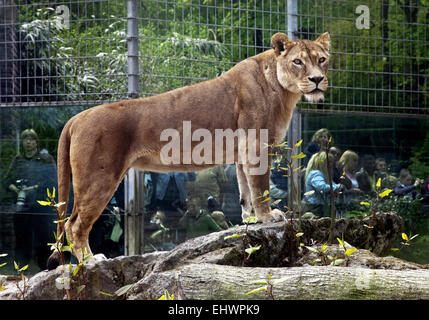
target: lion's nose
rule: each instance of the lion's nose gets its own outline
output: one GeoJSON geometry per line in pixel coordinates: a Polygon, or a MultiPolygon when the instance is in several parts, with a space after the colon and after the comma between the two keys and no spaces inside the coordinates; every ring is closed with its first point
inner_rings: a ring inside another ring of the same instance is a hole
{"type": "Polygon", "coordinates": [[[310,81],[315,83],[316,85],[320,83],[324,78],[323,76],[319,76],[317,77],[310,77],[308,78],[310,81]]]}

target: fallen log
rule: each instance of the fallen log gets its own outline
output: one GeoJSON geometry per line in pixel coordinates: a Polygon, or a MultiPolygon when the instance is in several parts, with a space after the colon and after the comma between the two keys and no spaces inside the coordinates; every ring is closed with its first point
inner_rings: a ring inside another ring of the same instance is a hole
{"type": "Polygon", "coordinates": [[[129,299],[156,299],[163,295],[165,290],[173,294],[176,299],[231,300],[273,299],[280,300],[314,300],[337,299],[345,300],[352,299],[387,300],[396,299],[429,299],[429,270],[425,269],[413,270],[391,270],[326,266],[315,266],[284,268],[245,268],[204,263],[206,264],[188,264],[180,270],[169,271],[141,280],[132,290],[129,295],[129,299]],[[278,284],[274,284],[272,290],[273,297],[268,295],[268,289],[251,294],[246,294],[255,289],[267,286],[261,284],[261,280],[267,280],[270,273],[272,283],[279,279],[285,280],[278,284]]]}

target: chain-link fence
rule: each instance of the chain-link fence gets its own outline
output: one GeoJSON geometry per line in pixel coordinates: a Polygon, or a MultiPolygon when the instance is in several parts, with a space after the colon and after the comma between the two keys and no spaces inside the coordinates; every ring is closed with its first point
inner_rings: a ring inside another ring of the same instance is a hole
{"type": "Polygon", "coordinates": [[[371,112],[407,115],[428,115],[428,9],[425,1],[413,0],[342,1],[291,0],[237,1],[216,0],[182,1],[155,0],[133,1],[103,0],[83,1],[23,1],[3,0],[0,15],[0,95],[2,106],[83,104],[92,105],[124,99],[128,97],[150,95],[218,76],[237,62],[269,48],[271,35],[277,31],[287,32],[298,38],[314,39],[319,34],[329,30],[332,38],[332,54],[330,70],[331,86],[324,104],[299,104],[302,111],[371,112]],[[129,93],[128,79],[134,77],[135,85],[129,93]],[[131,44],[135,46],[133,54],[129,52],[131,44]]]}

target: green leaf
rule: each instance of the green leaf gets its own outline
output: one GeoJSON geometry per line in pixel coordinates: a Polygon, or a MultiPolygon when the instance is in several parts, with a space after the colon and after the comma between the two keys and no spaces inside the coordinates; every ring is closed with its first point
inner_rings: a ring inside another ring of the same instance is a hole
{"type": "Polygon", "coordinates": [[[14,261],[14,266],[15,270],[18,270],[19,269],[19,265],[14,261]]]}
{"type": "Polygon", "coordinates": [[[4,254],[0,254],[0,257],[5,257],[9,254],[6,253],[2,253],[4,254]]]}
{"type": "Polygon", "coordinates": [[[402,239],[406,241],[409,241],[408,236],[404,233],[402,233],[402,239]]]}
{"type": "Polygon", "coordinates": [[[356,251],[358,250],[355,248],[351,248],[345,251],[345,255],[349,256],[355,252],[356,251]]]}
{"type": "Polygon", "coordinates": [[[298,147],[302,144],[303,140],[302,138],[301,140],[296,143],[295,146],[296,147],[298,147]]]}
{"type": "Polygon", "coordinates": [[[262,291],[268,290],[267,289],[266,285],[265,287],[261,287],[250,291],[245,294],[247,295],[255,293],[262,291]]]}
{"type": "Polygon", "coordinates": [[[360,202],[360,205],[363,205],[369,207],[370,205],[370,203],[368,202],[360,202]]]}
{"type": "Polygon", "coordinates": [[[262,203],[270,201],[270,197],[267,198],[262,201],[262,203]]]}
{"type": "Polygon", "coordinates": [[[25,265],[25,266],[19,269],[18,272],[22,272],[28,269],[29,265],[25,265]]]}
{"type": "Polygon", "coordinates": [[[55,204],[54,207],[57,208],[58,208],[64,205],[65,203],[66,202],[62,202],[55,204]]]}
{"type": "Polygon", "coordinates": [[[1,265],[0,263],[0,267],[2,267],[6,265],[8,263],[2,263],[1,265]]]}
{"type": "Polygon", "coordinates": [[[135,284],[134,282],[133,284],[129,284],[124,286],[120,288],[116,291],[115,290],[115,295],[118,296],[120,296],[126,294],[135,284]]]}
{"type": "Polygon", "coordinates": [[[81,285],[77,287],[77,294],[78,294],[87,286],[85,285],[81,285]]]}
{"type": "Polygon", "coordinates": [[[64,252],[72,252],[71,248],[73,247],[69,246],[63,246],[65,245],[61,246],[61,251],[64,252]]]}
{"type": "Polygon", "coordinates": [[[315,253],[318,253],[317,249],[316,249],[312,247],[305,246],[307,249],[315,253]]]}
{"type": "Polygon", "coordinates": [[[225,240],[236,238],[239,238],[245,236],[245,234],[239,234],[235,233],[235,234],[228,236],[224,237],[224,241],[225,240]]]}
{"type": "Polygon", "coordinates": [[[340,239],[337,237],[337,240],[341,246],[344,246],[344,241],[340,239]]]}
{"type": "Polygon", "coordinates": [[[300,232],[296,234],[296,238],[298,238],[304,235],[304,233],[302,232],[300,232]]]}
{"type": "Polygon", "coordinates": [[[387,189],[380,194],[379,195],[380,198],[383,198],[389,195],[393,190],[391,189],[387,189]]]}
{"type": "Polygon", "coordinates": [[[167,290],[165,290],[165,294],[161,296],[158,300],[174,300],[174,294],[171,294],[171,296],[167,290]]]}
{"type": "Polygon", "coordinates": [[[291,158],[294,160],[297,159],[301,159],[306,157],[306,156],[303,152],[299,152],[301,153],[297,155],[293,155],[291,158]]]}
{"type": "Polygon", "coordinates": [[[254,224],[258,222],[258,218],[254,216],[251,216],[243,220],[243,223],[246,224],[254,224]]]}
{"type": "Polygon", "coordinates": [[[378,179],[376,183],[376,188],[380,188],[381,186],[381,178],[378,178],[378,179]]]}
{"type": "Polygon", "coordinates": [[[311,190],[305,193],[304,192],[304,196],[309,196],[315,193],[315,190],[311,190]]]}
{"type": "Polygon", "coordinates": [[[320,250],[320,252],[322,252],[326,250],[327,248],[327,244],[326,243],[324,244],[323,245],[320,250]]]}
{"type": "Polygon", "coordinates": [[[296,168],[292,171],[296,172],[302,169],[302,166],[300,166],[296,168]]]}
{"type": "Polygon", "coordinates": [[[76,276],[78,273],[80,269],[83,264],[81,263],[79,263],[73,272],[73,276],[76,276]]]}
{"type": "Polygon", "coordinates": [[[99,293],[105,296],[112,297],[114,296],[114,294],[106,293],[108,292],[99,291],[99,293]]]}
{"type": "Polygon", "coordinates": [[[391,248],[392,251],[399,251],[399,249],[397,248],[391,248]]]}
{"type": "Polygon", "coordinates": [[[51,198],[51,194],[49,188],[47,188],[47,195],[50,200],[51,198]]]}
{"type": "Polygon", "coordinates": [[[50,206],[51,204],[51,202],[45,201],[38,201],[40,200],[37,201],[40,205],[45,206],[50,206]]]}
{"type": "Polygon", "coordinates": [[[249,256],[253,253],[261,248],[261,245],[254,247],[250,247],[246,249],[245,250],[246,254],[247,252],[249,256]]]}
{"type": "Polygon", "coordinates": [[[335,266],[337,266],[343,263],[344,263],[344,259],[337,259],[330,264],[330,265],[335,266]]]}
{"type": "Polygon", "coordinates": [[[418,236],[420,235],[418,234],[415,235],[409,238],[409,242],[410,241],[417,237],[418,236]]]}

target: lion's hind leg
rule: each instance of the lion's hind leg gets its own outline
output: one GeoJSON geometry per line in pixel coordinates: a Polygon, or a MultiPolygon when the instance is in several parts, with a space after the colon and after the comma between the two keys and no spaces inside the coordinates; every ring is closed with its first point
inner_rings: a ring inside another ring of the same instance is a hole
{"type": "Polygon", "coordinates": [[[87,255],[91,255],[92,253],[89,243],[89,235],[93,225],[100,216],[113,195],[120,181],[116,181],[112,174],[103,176],[98,172],[93,175],[89,175],[83,180],[78,180],[74,181],[74,205],[72,213],[65,225],[65,231],[68,238],[73,245],[72,250],[73,254],[81,263],[87,255]],[[78,181],[85,181],[85,184],[79,184],[78,181]]]}

